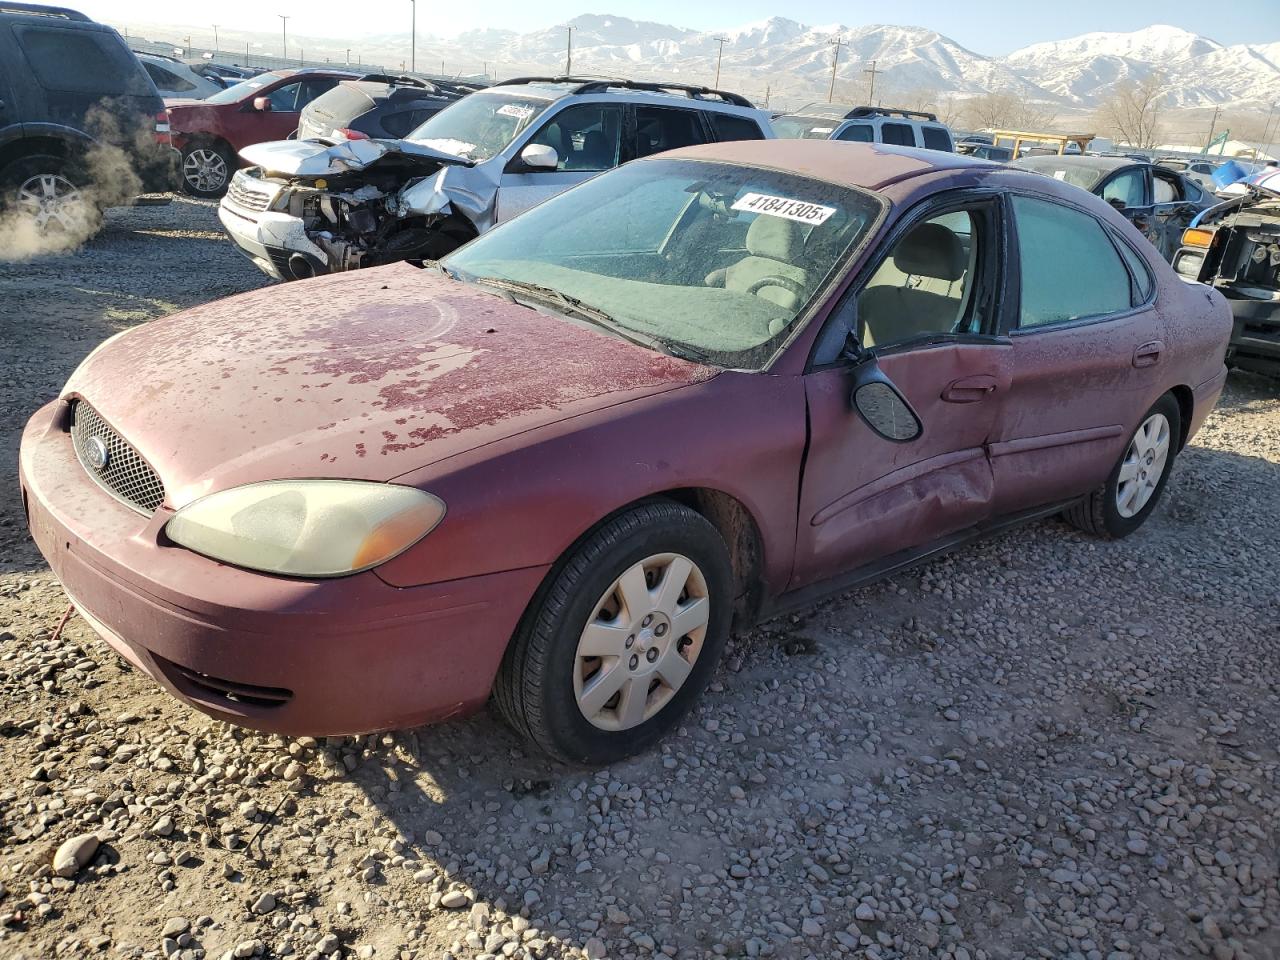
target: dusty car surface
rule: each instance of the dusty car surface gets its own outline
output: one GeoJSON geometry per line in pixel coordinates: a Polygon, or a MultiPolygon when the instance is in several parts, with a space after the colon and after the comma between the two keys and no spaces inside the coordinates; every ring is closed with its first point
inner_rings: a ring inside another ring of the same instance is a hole
{"type": "Polygon", "coordinates": [[[237,174],[219,210],[220,220],[238,249],[275,279],[293,279],[411,259],[437,259],[498,223],[623,162],[671,149],[713,141],[771,137],[767,116],[737,94],[680,84],[556,77],[513,79],[469,95],[436,114],[399,141],[329,138],[258,145],[241,152],[251,166],[237,174]]]}
{"type": "Polygon", "coordinates": [[[1257,176],[1245,182],[1246,194],[1204,211],[1183,234],[1182,245],[1173,262],[1175,271],[1185,278],[1205,283],[1222,293],[1228,300],[1235,322],[1227,357],[1229,364],[1280,377],[1280,171],[1257,176]]]}
{"type": "Polygon", "coordinates": [[[408,726],[475,710],[492,694],[506,720],[549,754],[577,762],[606,762],[645,748],[676,724],[709,681],[729,630],[808,603],[1021,520],[1058,513],[1100,536],[1125,537],[1151,516],[1179,453],[1220,395],[1231,315],[1217,291],[1182,282],[1112,207],[1068,184],[943,152],[807,140],[704,145],[629,164],[547,202],[426,268],[399,264],[240,295],[134,329],[99,346],[24,430],[20,476],[32,535],[82,614],[111,645],[178,697],[219,719],[283,733],[334,734],[408,726]]]}
{"type": "Polygon", "coordinates": [[[1067,156],[1055,154],[1024,156],[1013,161],[1014,165],[1081,187],[1104,199],[1122,213],[1159,251],[1166,260],[1171,260],[1179,246],[1182,233],[1198,213],[1216,203],[1216,198],[1181,173],[1126,156],[1067,156]]]}

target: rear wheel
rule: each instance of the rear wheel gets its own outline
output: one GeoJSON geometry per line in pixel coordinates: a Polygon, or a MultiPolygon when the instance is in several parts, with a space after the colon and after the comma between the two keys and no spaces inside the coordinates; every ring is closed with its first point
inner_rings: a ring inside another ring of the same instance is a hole
{"type": "Polygon", "coordinates": [[[62,238],[78,240],[86,238],[96,232],[101,216],[87,191],[87,183],[82,173],[66,158],[39,154],[20,158],[0,169],[0,188],[3,192],[1,205],[17,213],[20,224],[33,233],[36,239],[45,238],[55,242],[62,238]]]}
{"type": "Polygon", "coordinates": [[[648,748],[682,719],[709,681],[727,637],[731,612],[732,576],[726,546],[715,528],[698,513],[679,504],[662,501],[641,505],[610,519],[576,546],[533,603],[506,654],[495,687],[495,702],[509,723],[547,753],[566,762],[608,764],[648,748]]]}
{"type": "Polygon", "coordinates": [[[219,198],[226,192],[232,173],[233,162],[229,153],[224,147],[212,144],[199,144],[189,146],[182,151],[181,160],[183,187],[188,194],[205,199],[219,198]]]}
{"type": "Polygon", "coordinates": [[[1106,482],[1064,513],[1066,520],[1086,532],[1117,539],[1128,535],[1140,527],[1157,505],[1165,487],[1175,459],[1181,427],[1180,407],[1173,395],[1165,394],[1144,416],[1106,482]]]}

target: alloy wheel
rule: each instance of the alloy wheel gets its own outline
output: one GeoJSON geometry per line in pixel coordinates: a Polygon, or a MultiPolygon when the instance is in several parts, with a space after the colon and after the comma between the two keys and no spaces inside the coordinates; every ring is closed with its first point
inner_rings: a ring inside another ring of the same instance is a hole
{"type": "Polygon", "coordinates": [[[69,231],[76,229],[84,220],[84,197],[79,188],[61,174],[47,172],[33,175],[19,185],[17,191],[17,205],[34,223],[37,229],[43,231],[55,225],[69,231]]]}
{"type": "Polygon", "coordinates": [[[216,191],[221,189],[227,181],[227,165],[223,157],[215,150],[204,148],[196,148],[187,153],[183,161],[183,175],[187,183],[196,190],[205,191],[216,191]]]}
{"type": "Polygon", "coordinates": [[[1170,424],[1163,413],[1154,413],[1144,421],[1132,438],[1121,465],[1116,488],[1116,508],[1121,517],[1128,519],[1140,512],[1151,499],[1164,473],[1170,450],[1170,424]]]}
{"type": "Polygon", "coordinates": [[[705,576],[695,563],[679,553],[655,554],[627,568],[601,596],[579,639],[574,664],[574,690],[580,712],[592,725],[603,730],[618,731],[633,728],[656,716],[670,701],[685,683],[702,649],[707,630],[711,606],[705,576]]]}

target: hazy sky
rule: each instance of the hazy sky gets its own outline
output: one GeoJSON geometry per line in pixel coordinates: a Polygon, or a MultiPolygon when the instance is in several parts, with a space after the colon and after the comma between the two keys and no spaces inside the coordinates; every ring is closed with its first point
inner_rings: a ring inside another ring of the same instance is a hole
{"type": "MultiPolygon", "coordinates": [[[[607,13],[702,30],[729,27],[778,15],[813,25],[839,23],[854,26],[881,22],[932,28],[980,54],[998,55],[1040,40],[1061,39],[1087,32],[1135,30],[1161,21],[1228,43],[1280,41],[1280,0],[1260,0],[1233,6],[1229,16],[1206,0],[1161,0],[1157,2],[1126,0],[1012,0],[894,0],[893,4],[837,2],[830,0],[678,0],[614,0],[603,7],[579,0],[473,0],[421,0],[417,6],[419,35],[452,35],[467,29],[489,27],[526,31],[552,25],[583,13],[607,13]]],[[[392,33],[409,25],[409,0],[219,0],[213,5],[165,0],[90,0],[73,4],[100,21],[184,24],[194,30],[209,29],[203,21],[216,21],[222,29],[278,30],[277,14],[290,15],[289,31],[300,36],[335,38],[392,33]]]]}

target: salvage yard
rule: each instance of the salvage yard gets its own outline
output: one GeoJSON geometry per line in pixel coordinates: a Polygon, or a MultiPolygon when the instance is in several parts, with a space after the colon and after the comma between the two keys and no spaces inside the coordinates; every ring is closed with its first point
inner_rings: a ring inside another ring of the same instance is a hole
{"type": "Polygon", "coordinates": [[[1179,460],[1158,511],[1134,537],[1108,544],[1055,521],[1038,522],[733,639],[711,687],[680,730],[648,755],[598,771],[564,768],[536,756],[492,714],[414,731],[360,738],[286,739],[230,728],[178,703],[120,660],[75,616],[54,636],[68,602],[28,536],[15,478],[20,428],[96,344],[119,329],[270,282],[225,240],[212,203],[178,198],[171,206],[109,211],[105,230],[76,253],[0,265],[4,326],[0,352],[0,668],[0,957],[364,957],[874,957],[1268,960],[1280,954],[1280,384],[1233,373],[1217,410],[1179,460]],[[93,833],[103,842],[72,880],[52,872],[53,853],[69,838],[93,833]]]}

